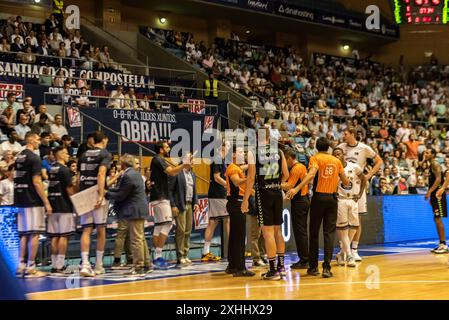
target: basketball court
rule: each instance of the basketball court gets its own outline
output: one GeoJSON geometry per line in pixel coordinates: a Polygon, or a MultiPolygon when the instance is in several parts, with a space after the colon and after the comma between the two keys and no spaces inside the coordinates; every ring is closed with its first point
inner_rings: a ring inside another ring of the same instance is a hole
{"type": "MultiPolygon", "coordinates": [[[[262,281],[259,276],[265,269],[251,269],[256,271],[256,276],[251,278],[235,278],[224,273],[226,262],[206,264],[196,261],[190,267],[165,271],[154,271],[144,279],[126,278],[118,274],[107,274],[101,278],[91,279],[80,279],[75,276],[67,278],[46,278],[30,280],[25,279],[20,281],[29,299],[100,300],[141,300],[202,300],[206,299],[219,300],[270,300],[301,299],[312,300],[331,299],[335,300],[410,299],[447,299],[449,278],[448,256],[431,254],[429,250],[434,244],[433,240],[421,242],[402,243],[386,246],[369,246],[359,249],[365,259],[355,268],[332,266],[333,278],[325,279],[320,276],[316,277],[306,275],[306,270],[288,270],[285,278],[280,281],[262,281]]],[[[289,255],[286,260],[287,265],[296,260],[296,255],[289,255]]]]}

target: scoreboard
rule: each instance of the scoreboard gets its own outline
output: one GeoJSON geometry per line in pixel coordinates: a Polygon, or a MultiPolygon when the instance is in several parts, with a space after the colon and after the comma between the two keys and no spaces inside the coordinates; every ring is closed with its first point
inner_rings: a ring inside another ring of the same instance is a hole
{"type": "Polygon", "coordinates": [[[394,0],[394,16],[397,24],[412,24],[416,25],[429,24],[448,24],[448,8],[449,0],[394,0]]]}

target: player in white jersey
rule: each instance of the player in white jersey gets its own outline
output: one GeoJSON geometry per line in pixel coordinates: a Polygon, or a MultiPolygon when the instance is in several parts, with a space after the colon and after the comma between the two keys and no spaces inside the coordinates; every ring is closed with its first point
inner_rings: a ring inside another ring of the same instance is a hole
{"type": "MultiPolygon", "coordinates": [[[[369,182],[372,176],[378,172],[384,162],[381,158],[372,148],[365,144],[357,141],[356,137],[357,133],[356,129],[352,127],[347,127],[344,132],[343,137],[344,142],[337,146],[337,148],[342,149],[344,153],[344,157],[346,161],[358,164],[362,170],[364,170],[368,159],[372,159],[374,162],[373,168],[369,172],[365,174],[365,179],[369,182]]],[[[356,233],[352,242],[352,254],[356,261],[360,262],[362,259],[358,253],[358,244],[361,236],[362,228],[362,222],[360,218],[360,225],[356,233]]],[[[367,203],[366,190],[364,190],[363,195],[358,201],[358,211],[359,215],[363,215],[367,214],[367,203]]]]}
{"type": "Polygon", "coordinates": [[[355,267],[356,263],[351,251],[350,244],[359,227],[358,201],[362,196],[366,187],[366,179],[360,166],[355,163],[347,162],[344,158],[344,154],[342,149],[334,148],[333,155],[340,160],[344,168],[345,175],[349,178],[350,184],[348,187],[344,187],[340,182],[338,189],[338,209],[336,231],[337,229],[337,235],[341,244],[341,250],[336,256],[338,265],[344,266],[346,262],[349,267],[355,267]]]}

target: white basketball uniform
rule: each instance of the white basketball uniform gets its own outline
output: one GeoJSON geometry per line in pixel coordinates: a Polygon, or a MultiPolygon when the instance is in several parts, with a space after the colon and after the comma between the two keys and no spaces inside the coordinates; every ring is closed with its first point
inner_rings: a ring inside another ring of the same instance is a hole
{"type": "MultiPolygon", "coordinates": [[[[352,147],[347,145],[347,143],[342,143],[336,147],[343,150],[345,159],[346,161],[358,164],[363,171],[366,165],[368,159],[374,159],[377,155],[375,151],[369,146],[363,143],[359,142],[358,141],[357,145],[352,147]]],[[[362,215],[367,213],[367,201],[366,192],[364,192],[362,196],[358,202],[358,213],[362,215]]]]}
{"type": "Polygon", "coordinates": [[[358,195],[360,191],[360,187],[361,181],[358,177],[363,172],[359,165],[348,161],[344,170],[346,177],[349,179],[350,183],[349,187],[344,187],[340,181],[338,189],[338,207],[337,224],[337,228],[355,227],[359,227],[358,202],[354,201],[354,197],[358,195]]]}

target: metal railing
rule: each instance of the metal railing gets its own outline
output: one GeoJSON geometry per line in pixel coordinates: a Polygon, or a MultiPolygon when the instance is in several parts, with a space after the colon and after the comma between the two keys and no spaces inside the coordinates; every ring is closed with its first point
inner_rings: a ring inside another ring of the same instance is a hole
{"type": "MultiPolygon", "coordinates": [[[[150,70],[158,71],[160,74],[167,73],[170,79],[178,79],[185,76],[191,76],[193,81],[196,76],[195,72],[187,70],[158,67],[154,67],[149,65],[138,65],[114,61],[108,64],[115,67],[115,68],[98,69],[97,65],[103,64],[103,62],[95,60],[88,60],[80,58],[62,57],[49,54],[47,55],[42,55],[35,53],[28,54],[24,52],[0,51],[0,57],[2,61],[7,57],[11,57],[12,61],[4,61],[6,62],[39,65],[38,63],[30,63],[22,61],[19,57],[26,55],[31,55],[37,58],[35,62],[40,61],[44,63],[52,63],[55,65],[45,65],[49,67],[70,68],[91,71],[104,71],[122,73],[118,67],[130,67],[139,69],[140,68],[144,70],[141,74],[135,73],[137,75],[142,75],[147,76],[150,74],[150,70]],[[92,65],[92,68],[82,68],[77,65],[73,66],[73,62],[81,64],[88,63],[92,65]]],[[[53,50],[49,48],[48,51],[53,50]]],[[[81,51],[80,54],[82,56],[81,51]]]]}
{"type": "MultiPolygon", "coordinates": [[[[74,76],[70,76],[66,75],[60,76],[56,74],[39,74],[39,75],[27,72],[15,71],[7,72],[13,75],[4,74],[3,77],[16,77],[23,76],[21,79],[23,83],[21,84],[25,84],[31,80],[29,79],[38,79],[42,77],[52,77],[52,84],[48,87],[59,87],[53,84],[53,80],[57,78],[62,78],[64,81],[70,78],[72,80],[82,80],[88,82],[93,82],[97,81],[102,83],[109,84],[112,86],[120,86],[135,87],[137,83],[126,81],[114,81],[108,79],[104,80],[97,78],[85,78],[74,76]]],[[[200,98],[208,98],[204,94],[207,90],[202,88],[192,87],[187,87],[179,85],[165,85],[153,83],[150,87],[159,88],[167,88],[171,92],[175,91],[175,94],[181,92],[193,92],[200,93],[200,98]]],[[[81,71],[92,72],[92,70],[80,69],[76,69],[81,71]]],[[[220,93],[227,93],[226,91],[220,90],[216,90],[220,93]]],[[[47,67],[45,66],[39,66],[42,67],[47,67]]],[[[79,90],[81,88],[76,88],[79,90]]]]}
{"type": "MultiPolygon", "coordinates": [[[[323,116],[335,118],[339,119],[351,120],[355,117],[350,115],[346,115],[338,116],[333,114],[326,111],[321,112],[311,111],[313,112],[295,111],[283,111],[278,109],[274,110],[271,110],[263,108],[243,108],[242,109],[250,110],[253,112],[257,111],[263,114],[282,114],[282,112],[286,112],[290,113],[292,112],[300,114],[300,116],[308,115],[310,120],[310,116],[323,116]]],[[[429,121],[417,120],[404,120],[398,119],[380,118],[366,117],[369,121],[374,122],[388,122],[395,121],[398,123],[406,122],[408,123],[427,126],[429,125],[429,121]]],[[[449,122],[437,122],[436,125],[439,126],[449,126],[449,122]]],[[[332,111],[332,109],[328,107],[327,111],[332,111]]],[[[281,119],[269,119],[272,120],[283,120],[281,119]]]]}
{"type": "MultiPolygon", "coordinates": [[[[88,104],[92,104],[90,98],[95,99],[95,104],[97,108],[101,108],[98,103],[101,100],[114,100],[119,101],[119,106],[124,106],[127,101],[130,105],[134,105],[134,102],[138,103],[143,102],[146,104],[153,103],[157,104],[161,104],[162,111],[164,111],[163,105],[186,105],[190,107],[192,106],[189,102],[185,101],[158,100],[152,99],[125,98],[120,98],[90,95],[86,95],[81,97],[89,99],[88,104]]],[[[69,100],[65,98],[68,97],[76,102],[76,98],[80,98],[80,94],[62,93],[56,93],[44,92],[44,102],[47,102],[46,96],[55,96],[61,98],[55,103],[45,103],[48,104],[59,104],[60,101],[64,106],[64,101],[69,100]]],[[[210,104],[204,104],[200,106],[205,108],[207,113],[207,110],[209,115],[214,115],[218,114],[218,105],[210,104]]],[[[122,107],[118,108],[111,108],[114,109],[123,109],[149,111],[153,111],[145,106],[143,107],[138,104],[137,108],[126,108],[122,107]]],[[[80,103],[75,103],[75,106],[84,107],[89,107],[80,103]]],[[[106,107],[109,107],[113,104],[107,104],[106,107]]]]}

